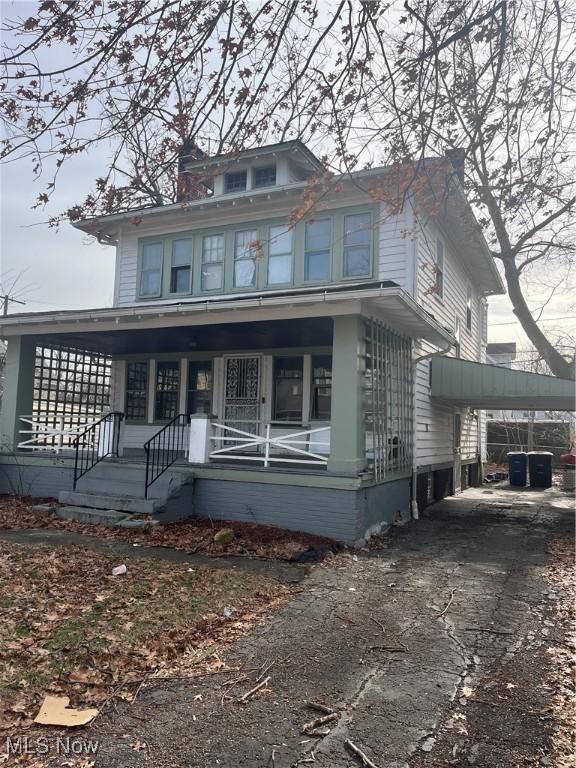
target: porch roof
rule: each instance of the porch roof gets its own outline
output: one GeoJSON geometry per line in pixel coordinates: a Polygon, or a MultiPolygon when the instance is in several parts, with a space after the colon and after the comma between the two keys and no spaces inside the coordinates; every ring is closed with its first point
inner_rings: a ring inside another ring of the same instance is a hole
{"type": "Polygon", "coordinates": [[[576,382],[555,377],[474,362],[455,358],[438,357],[432,359],[431,388],[431,396],[451,404],[481,408],[576,411],[576,382]]]}
{"type": "Polygon", "coordinates": [[[103,340],[125,331],[133,331],[201,327],[226,324],[270,322],[274,321],[356,315],[378,318],[400,333],[413,338],[423,339],[441,347],[454,342],[451,332],[441,326],[400,287],[388,282],[382,283],[319,286],[312,289],[301,289],[229,296],[210,299],[205,297],[170,303],[151,302],[134,306],[96,309],[15,314],[0,318],[0,333],[5,337],[27,335],[50,338],[52,342],[70,343],[72,335],[77,343],[79,334],[97,335],[103,340]]]}

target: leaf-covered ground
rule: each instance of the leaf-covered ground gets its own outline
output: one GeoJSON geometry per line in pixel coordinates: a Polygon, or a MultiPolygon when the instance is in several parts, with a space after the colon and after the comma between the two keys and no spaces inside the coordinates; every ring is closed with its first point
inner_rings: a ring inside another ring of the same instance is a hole
{"type": "Polygon", "coordinates": [[[290,590],[271,578],[237,569],[213,569],[139,558],[126,558],[127,574],[114,577],[111,569],[119,564],[117,556],[100,554],[78,547],[29,547],[0,541],[0,739],[29,730],[46,694],[69,696],[72,707],[95,706],[99,708],[116,696],[130,700],[142,682],[154,676],[186,676],[217,671],[222,664],[216,650],[244,633],[261,616],[287,599],[290,590]]]}
{"type": "Polygon", "coordinates": [[[37,528],[49,528],[67,530],[100,537],[119,539],[144,546],[154,546],[169,547],[187,552],[216,556],[243,555],[268,559],[290,560],[309,548],[316,550],[319,554],[339,548],[333,540],[304,533],[289,531],[275,527],[241,522],[216,522],[203,518],[191,518],[183,522],[140,529],[118,529],[63,520],[53,512],[40,512],[32,509],[32,500],[16,497],[4,497],[0,502],[0,529],[14,530],[37,528]],[[235,534],[232,542],[224,546],[214,543],[214,534],[223,528],[231,528],[235,534]]]}

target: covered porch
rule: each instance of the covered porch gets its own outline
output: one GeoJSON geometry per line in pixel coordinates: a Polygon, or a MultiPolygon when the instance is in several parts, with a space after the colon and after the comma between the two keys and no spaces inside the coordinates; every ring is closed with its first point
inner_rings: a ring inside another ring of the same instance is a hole
{"type": "Polygon", "coordinates": [[[28,452],[72,449],[77,433],[109,410],[120,417],[114,421],[114,451],[123,457],[143,458],[147,448],[179,450],[179,459],[194,464],[226,464],[242,462],[252,466],[286,468],[357,477],[368,473],[378,482],[412,472],[412,388],[411,347],[413,337],[445,344],[447,335],[398,288],[381,286],[255,298],[159,306],[145,305],[132,308],[13,316],[0,323],[9,342],[6,371],[6,396],[0,424],[3,448],[28,452]],[[56,419],[65,435],[55,435],[56,419]],[[38,425],[51,420],[48,433],[38,425]]]}

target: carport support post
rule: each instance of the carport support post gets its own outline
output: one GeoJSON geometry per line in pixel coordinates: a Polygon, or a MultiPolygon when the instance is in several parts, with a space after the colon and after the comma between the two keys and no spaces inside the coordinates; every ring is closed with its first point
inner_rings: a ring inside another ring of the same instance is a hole
{"type": "Polygon", "coordinates": [[[334,318],[333,343],[330,453],[327,471],[339,474],[355,475],[365,469],[365,430],[363,400],[364,374],[365,365],[364,354],[364,331],[362,318],[358,316],[339,316],[334,318]]]}
{"type": "Polygon", "coordinates": [[[15,450],[19,442],[30,439],[33,435],[20,435],[20,429],[30,429],[30,426],[20,421],[20,416],[25,415],[29,417],[32,413],[35,358],[36,345],[31,337],[23,336],[16,336],[8,338],[5,363],[4,378],[4,388],[2,398],[2,406],[0,412],[0,450],[15,450]]]}

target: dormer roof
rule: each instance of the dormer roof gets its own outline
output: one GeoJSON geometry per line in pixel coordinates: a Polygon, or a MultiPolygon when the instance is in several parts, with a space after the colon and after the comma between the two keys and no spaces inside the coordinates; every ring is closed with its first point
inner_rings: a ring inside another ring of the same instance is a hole
{"type": "Polygon", "coordinates": [[[184,169],[188,171],[200,171],[214,174],[228,170],[236,165],[275,159],[281,156],[287,157],[295,164],[312,173],[321,169],[322,164],[319,158],[300,140],[292,140],[263,146],[236,152],[221,154],[199,159],[195,158],[188,161],[183,157],[184,169]]]}

